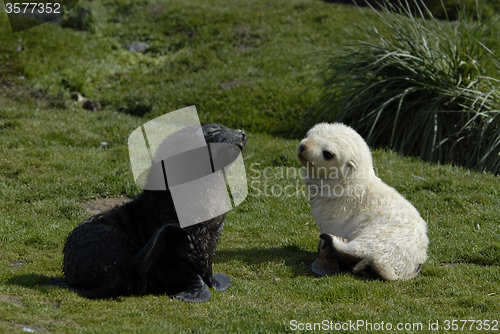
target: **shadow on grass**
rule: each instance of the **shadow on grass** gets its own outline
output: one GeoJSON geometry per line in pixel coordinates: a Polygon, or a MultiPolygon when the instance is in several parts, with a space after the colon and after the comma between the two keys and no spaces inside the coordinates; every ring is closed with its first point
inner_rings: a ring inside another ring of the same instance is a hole
{"type": "MultiPolygon", "coordinates": [[[[221,250],[216,252],[215,262],[220,263],[235,261],[239,261],[248,265],[260,264],[270,262],[284,263],[284,265],[291,268],[294,276],[315,276],[310,269],[311,264],[317,256],[316,252],[306,251],[294,245],[288,245],[283,247],[263,248],[256,248],[240,250],[221,250]]],[[[24,287],[46,293],[54,287],[51,283],[51,276],[42,275],[40,274],[30,273],[24,274],[14,275],[6,281],[6,284],[24,287]]]]}
{"type": "Polygon", "coordinates": [[[54,286],[51,283],[51,277],[39,274],[29,273],[31,274],[26,274],[14,275],[5,282],[10,285],[20,286],[28,288],[42,292],[46,292],[54,286]]]}
{"type": "Polygon", "coordinates": [[[273,262],[282,263],[291,269],[294,277],[301,276],[317,276],[311,272],[311,264],[317,258],[317,253],[301,249],[300,247],[293,245],[282,246],[284,247],[260,248],[243,249],[231,250],[217,250],[214,263],[222,263],[234,261],[238,261],[248,265],[256,265],[264,263],[273,262]]]}

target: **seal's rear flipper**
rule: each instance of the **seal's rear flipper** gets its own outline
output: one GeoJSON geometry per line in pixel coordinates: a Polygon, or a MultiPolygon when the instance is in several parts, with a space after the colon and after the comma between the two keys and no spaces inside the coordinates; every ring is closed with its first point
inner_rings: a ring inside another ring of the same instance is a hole
{"type": "Polygon", "coordinates": [[[218,274],[213,275],[213,280],[214,286],[216,290],[222,292],[226,291],[229,287],[231,283],[231,279],[226,275],[221,273],[216,273],[218,274]]]}
{"type": "Polygon", "coordinates": [[[316,259],[313,263],[311,267],[312,272],[317,275],[321,276],[333,274],[338,272],[340,270],[336,269],[325,269],[320,263],[319,259],[316,259]]]}
{"type": "Polygon", "coordinates": [[[187,245],[189,249],[193,249],[192,238],[189,233],[176,224],[169,224],[167,223],[160,228],[151,238],[145,246],[131,259],[126,267],[123,271],[124,276],[132,280],[137,279],[146,274],[150,270],[167,248],[176,247],[179,245],[187,245]]]}
{"type": "Polygon", "coordinates": [[[193,281],[193,282],[188,285],[188,290],[175,294],[174,297],[179,298],[185,301],[192,302],[206,302],[211,298],[211,294],[208,287],[199,275],[193,281]]]}

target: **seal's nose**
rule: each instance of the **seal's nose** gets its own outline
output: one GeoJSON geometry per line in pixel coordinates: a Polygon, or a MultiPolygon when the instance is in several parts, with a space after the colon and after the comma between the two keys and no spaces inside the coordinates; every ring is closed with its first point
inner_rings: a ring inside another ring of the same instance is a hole
{"type": "Polygon", "coordinates": [[[301,144],[299,147],[300,152],[304,152],[306,149],[307,148],[305,144],[301,144]]]}

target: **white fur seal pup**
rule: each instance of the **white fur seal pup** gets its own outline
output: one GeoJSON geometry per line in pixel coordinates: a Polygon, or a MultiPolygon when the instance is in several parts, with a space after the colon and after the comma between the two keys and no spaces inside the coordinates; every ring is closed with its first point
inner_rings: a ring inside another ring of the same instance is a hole
{"type": "Polygon", "coordinates": [[[363,138],[352,128],[340,123],[320,123],[311,128],[298,146],[298,158],[303,166],[303,180],[307,187],[313,216],[322,233],[318,248],[319,255],[312,265],[313,272],[320,275],[336,272],[345,267],[354,273],[386,280],[411,279],[417,275],[427,257],[428,238],[426,232],[426,223],[412,204],[396,191],[376,176],[373,168],[371,152],[363,138]]]}

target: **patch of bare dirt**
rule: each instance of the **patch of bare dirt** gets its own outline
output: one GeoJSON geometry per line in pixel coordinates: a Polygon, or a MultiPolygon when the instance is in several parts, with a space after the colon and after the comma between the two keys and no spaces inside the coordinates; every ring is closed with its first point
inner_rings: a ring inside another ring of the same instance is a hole
{"type": "Polygon", "coordinates": [[[81,204],[84,209],[88,212],[92,214],[96,214],[107,211],[115,207],[123,204],[132,200],[131,198],[125,197],[119,197],[117,198],[113,197],[108,198],[101,198],[93,199],[81,204]]]}
{"type": "Polygon", "coordinates": [[[23,306],[24,306],[23,302],[22,302],[20,297],[14,295],[0,294],[0,302],[10,303],[11,304],[22,307],[23,306]]]}

